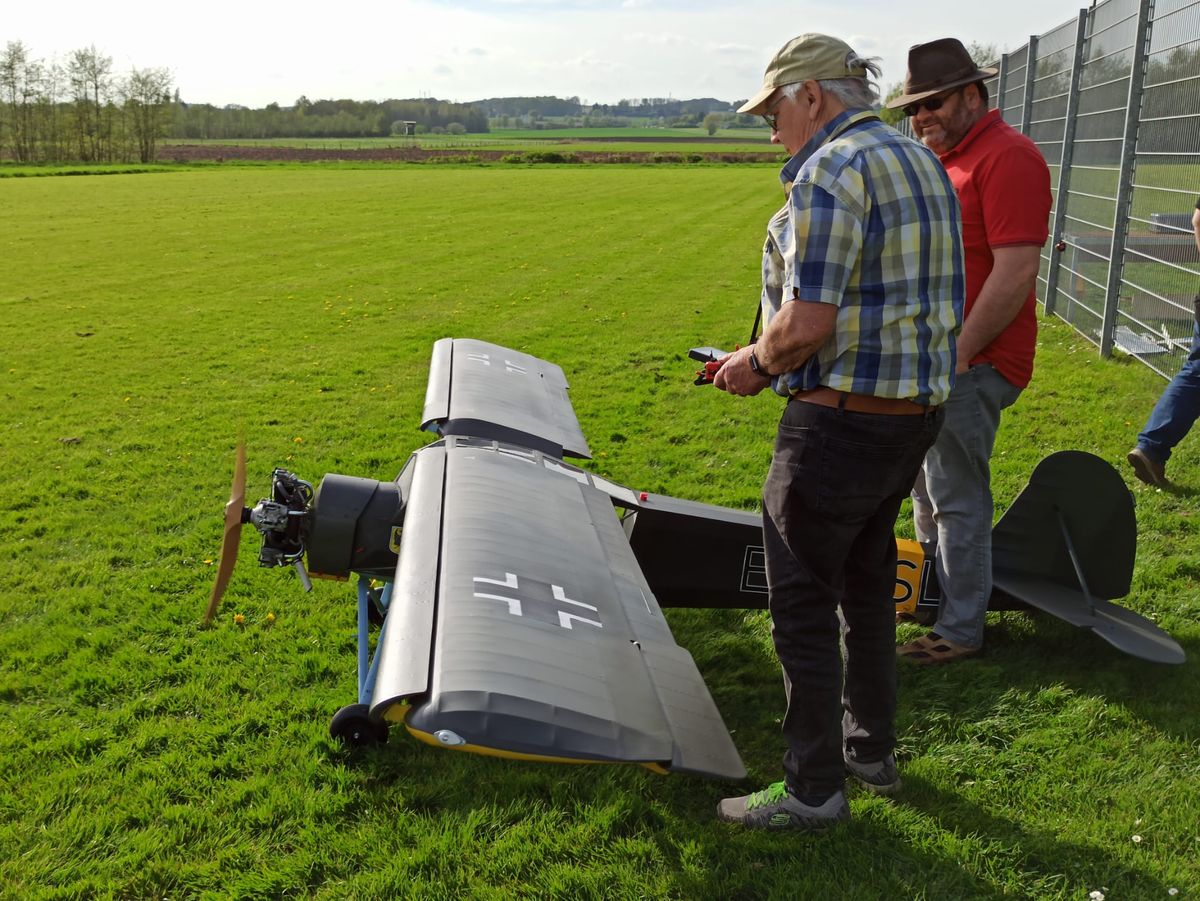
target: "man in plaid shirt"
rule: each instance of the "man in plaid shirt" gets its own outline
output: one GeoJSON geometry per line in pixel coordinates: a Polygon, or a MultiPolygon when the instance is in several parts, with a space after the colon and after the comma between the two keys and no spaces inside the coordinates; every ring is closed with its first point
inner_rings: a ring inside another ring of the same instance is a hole
{"type": "Polygon", "coordinates": [[[899,786],[893,754],[895,702],[894,522],[942,422],[940,407],[951,389],[965,291],[959,205],[952,185],[934,154],[880,122],[876,115],[878,66],[833,37],[807,33],[787,43],[769,64],[761,91],[739,111],[762,114],[792,157],[781,172],[787,200],[769,223],[763,257],[763,308],[768,325],[758,342],[723,359],[713,383],[733,395],[755,395],[769,386],[787,398],[764,491],[764,533],[774,641],[787,691],[785,780],[757,793],[720,802],[718,816],[750,827],[813,829],[850,817],[843,786],[847,771],[876,792],[890,792],[899,786]],[[844,672],[838,632],[845,640],[844,672]]]}

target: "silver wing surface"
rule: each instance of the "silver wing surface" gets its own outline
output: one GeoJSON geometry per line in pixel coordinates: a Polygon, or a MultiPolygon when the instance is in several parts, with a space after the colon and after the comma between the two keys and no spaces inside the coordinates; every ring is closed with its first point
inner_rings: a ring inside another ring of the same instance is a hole
{"type": "Polygon", "coordinates": [[[494,439],[542,451],[556,457],[589,458],[591,454],[567,395],[568,384],[561,367],[538,358],[493,344],[471,339],[443,338],[434,345],[421,428],[442,436],[459,435],[494,439]]]}
{"type": "Polygon", "coordinates": [[[378,673],[371,702],[373,715],[403,720],[411,732],[431,743],[513,758],[591,762],[625,762],[730,779],[743,778],[746,770],[690,654],[677,645],[632,552],[613,504],[613,486],[535,450],[478,438],[452,437],[418,451],[391,606],[380,640],[378,673]]]}

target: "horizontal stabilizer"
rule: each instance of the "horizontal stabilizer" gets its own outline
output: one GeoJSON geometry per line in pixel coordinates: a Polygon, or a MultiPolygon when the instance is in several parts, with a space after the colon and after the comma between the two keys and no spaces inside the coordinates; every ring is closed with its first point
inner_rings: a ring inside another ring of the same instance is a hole
{"type": "Polygon", "coordinates": [[[532,448],[557,457],[591,458],[589,449],[567,394],[568,384],[560,367],[541,359],[500,346],[476,340],[444,338],[434,344],[421,427],[444,437],[456,435],[493,439],[532,448]]]}
{"type": "Polygon", "coordinates": [[[994,579],[995,586],[1037,608],[1078,627],[1089,629],[1119,650],[1139,658],[1158,663],[1180,664],[1185,661],[1185,652],[1173,638],[1145,617],[1105,600],[1093,599],[1090,605],[1082,593],[1032,577],[1010,572],[996,572],[994,579]]]}
{"type": "MultiPolygon", "coordinates": [[[[407,727],[420,737],[447,746],[501,756],[579,762],[627,762],[724,778],[740,779],[746,772],[720,715],[690,655],[677,644],[625,538],[607,486],[586,473],[529,450],[476,439],[451,438],[416,453],[444,453],[444,476],[434,466],[416,468],[413,497],[436,498],[441,510],[422,509],[422,522],[439,525],[433,647],[427,691],[408,699],[407,727]],[[435,486],[421,484],[429,478],[444,480],[435,486]]],[[[403,631],[388,623],[380,643],[381,662],[372,707],[380,716],[405,693],[391,678],[403,631]]],[[[402,550],[394,592],[400,596],[411,596],[406,544],[402,550]]],[[[433,565],[411,569],[418,578],[433,565]]]]}
{"type": "Polygon", "coordinates": [[[1049,455],[1037,465],[1027,485],[993,530],[993,577],[995,587],[1029,605],[1082,628],[1088,628],[1120,650],[1152,662],[1183,663],[1186,654],[1176,641],[1153,623],[1138,614],[1108,602],[1126,595],[1131,585],[1136,552],[1136,523],[1132,498],[1120,475],[1103,459],[1081,451],[1063,451],[1049,455]]]}

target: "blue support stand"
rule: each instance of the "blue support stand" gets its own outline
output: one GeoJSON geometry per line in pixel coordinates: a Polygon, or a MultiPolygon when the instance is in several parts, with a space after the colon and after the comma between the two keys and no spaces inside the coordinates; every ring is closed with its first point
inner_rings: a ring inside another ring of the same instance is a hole
{"type": "MultiPolygon", "coordinates": [[[[378,646],[373,659],[370,654],[369,636],[370,612],[369,579],[361,575],[357,583],[358,605],[358,700],[360,704],[369,705],[374,688],[379,660],[378,646]]],[[[393,584],[389,583],[384,588],[379,603],[385,613],[390,603],[393,584]]]]}

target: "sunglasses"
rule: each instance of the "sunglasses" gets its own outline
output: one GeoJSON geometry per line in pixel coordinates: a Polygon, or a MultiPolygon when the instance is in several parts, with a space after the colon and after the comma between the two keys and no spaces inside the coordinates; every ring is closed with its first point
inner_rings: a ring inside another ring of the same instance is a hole
{"type": "Polygon", "coordinates": [[[901,108],[903,113],[907,117],[913,117],[917,115],[922,108],[932,112],[938,111],[950,97],[959,92],[961,88],[952,91],[944,95],[931,97],[926,99],[914,102],[901,108]]]}

